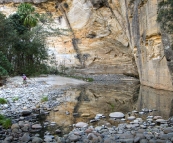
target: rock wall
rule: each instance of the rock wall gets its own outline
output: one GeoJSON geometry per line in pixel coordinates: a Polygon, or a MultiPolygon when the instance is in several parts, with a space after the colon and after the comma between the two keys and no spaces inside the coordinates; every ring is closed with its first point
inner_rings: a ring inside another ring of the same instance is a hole
{"type": "MultiPolygon", "coordinates": [[[[52,13],[54,18],[54,23],[51,24],[55,28],[59,28],[68,30],[68,35],[66,36],[48,37],[47,42],[48,47],[50,55],[52,55],[56,61],[56,66],[62,65],[68,67],[75,67],[77,72],[85,74],[123,74],[138,75],[138,74],[135,62],[125,34],[120,26],[117,22],[113,15],[111,9],[105,6],[100,3],[100,6],[97,1],[73,0],[66,0],[59,3],[54,1],[48,1],[44,3],[37,3],[35,4],[37,11],[41,13],[47,11],[52,13]]],[[[12,8],[15,9],[18,4],[9,3],[0,8],[4,12],[8,15],[12,12],[12,8]]]]}
{"type": "MultiPolygon", "coordinates": [[[[141,84],[161,89],[169,90],[173,90],[172,79],[172,64],[168,60],[165,50],[170,48],[168,43],[169,37],[165,34],[161,33],[158,23],[156,22],[157,14],[157,6],[159,1],[155,0],[79,0],[61,0],[55,1],[31,1],[35,4],[37,11],[41,13],[46,11],[52,13],[54,18],[54,23],[51,24],[55,28],[59,28],[67,30],[68,35],[64,36],[50,37],[47,40],[47,44],[49,49],[49,53],[53,56],[56,62],[56,66],[62,65],[68,67],[75,67],[76,71],[85,74],[120,74],[139,75],[141,84]]],[[[17,4],[12,3],[8,0],[6,4],[1,4],[0,9],[8,15],[9,12],[12,13],[12,9],[16,9],[17,4]]],[[[20,3],[20,1],[12,1],[16,3],[20,3]]],[[[168,54],[170,58],[172,54],[168,54]]],[[[0,3],[4,3],[1,0],[0,3]]]]}
{"type": "Polygon", "coordinates": [[[159,1],[155,0],[135,0],[131,1],[126,0],[126,1],[121,2],[121,6],[123,13],[124,17],[126,17],[126,27],[128,27],[128,29],[126,33],[129,35],[131,43],[131,47],[133,51],[137,65],[141,84],[149,86],[160,89],[171,90],[173,90],[172,81],[172,73],[170,69],[172,69],[171,64],[168,63],[166,53],[166,49],[170,49],[169,45],[164,44],[164,41],[167,41],[166,43],[168,43],[168,39],[161,31],[158,24],[156,20],[157,19],[157,15],[158,5],[159,1]]]}

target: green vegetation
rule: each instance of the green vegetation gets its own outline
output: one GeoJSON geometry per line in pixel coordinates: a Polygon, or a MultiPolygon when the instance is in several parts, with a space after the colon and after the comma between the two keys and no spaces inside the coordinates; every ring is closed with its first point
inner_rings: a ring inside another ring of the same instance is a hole
{"type": "Polygon", "coordinates": [[[0,98],[0,104],[6,104],[7,102],[7,100],[3,98],[0,98]]]}
{"type": "Polygon", "coordinates": [[[48,57],[47,51],[45,45],[45,37],[40,31],[43,29],[38,25],[39,19],[39,14],[36,13],[34,8],[31,4],[23,3],[18,6],[18,9],[16,14],[10,15],[8,18],[0,12],[0,68],[0,76],[14,73],[13,74],[17,75],[18,74],[25,73],[28,75],[33,75],[35,74],[47,72],[47,67],[44,63],[45,59],[46,61],[48,57]]]}
{"type": "Polygon", "coordinates": [[[71,75],[63,74],[59,74],[66,77],[68,77],[73,78],[86,81],[89,82],[93,82],[94,81],[93,78],[86,78],[79,76],[71,75]]]}
{"type": "Polygon", "coordinates": [[[115,110],[115,104],[108,102],[106,102],[109,106],[112,112],[113,111],[115,110]]]}
{"type": "Polygon", "coordinates": [[[20,100],[19,99],[19,97],[14,97],[12,98],[13,102],[20,100]]]}
{"type": "Polygon", "coordinates": [[[172,34],[173,32],[173,0],[163,0],[159,3],[158,8],[159,6],[157,20],[160,24],[161,28],[161,29],[168,33],[172,34]]]}
{"type": "Polygon", "coordinates": [[[29,28],[35,27],[36,26],[38,22],[39,14],[35,12],[35,9],[31,4],[27,3],[22,3],[18,6],[18,10],[17,12],[19,15],[21,20],[24,25],[25,26],[29,28]]]}
{"type": "Polygon", "coordinates": [[[20,75],[24,73],[29,76],[31,75],[33,76],[41,74],[46,74],[50,72],[49,69],[51,68],[47,65],[48,55],[47,50],[45,44],[46,37],[50,35],[58,35],[63,34],[65,30],[60,31],[60,29],[54,29],[49,26],[52,21],[51,13],[38,14],[35,10],[35,9],[31,4],[27,3],[21,3],[18,7],[17,12],[7,17],[3,14],[0,11],[0,68],[0,77],[6,75],[20,75]],[[47,29],[43,28],[45,26],[49,27],[47,29]]]}
{"type": "Polygon", "coordinates": [[[2,128],[6,128],[6,129],[10,127],[11,127],[12,123],[11,119],[7,118],[4,116],[0,114],[0,124],[4,127],[2,128]]]}
{"type": "Polygon", "coordinates": [[[41,100],[41,102],[45,102],[48,101],[48,97],[47,96],[43,96],[41,100]]]}

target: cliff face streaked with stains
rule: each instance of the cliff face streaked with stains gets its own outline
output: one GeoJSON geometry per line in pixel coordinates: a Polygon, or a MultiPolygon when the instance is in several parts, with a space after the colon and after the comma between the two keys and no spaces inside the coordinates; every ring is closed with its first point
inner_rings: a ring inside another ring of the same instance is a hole
{"type": "MultiPolygon", "coordinates": [[[[79,67],[77,71],[86,74],[101,73],[105,74],[110,73],[117,74],[115,73],[138,75],[138,72],[142,84],[161,89],[169,90],[173,90],[172,79],[172,67],[171,61],[173,60],[168,61],[167,52],[169,50],[169,56],[172,54],[168,43],[169,39],[167,35],[161,33],[158,23],[156,22],[158,5],[158,0],[81,0],[65,0],[51,1],[31,1],[35,4],[37,11],[41,13],[46,11],[53,13],[54,20],[53,27],[68,29],[69,31],[67,36],[48,37],[47,42],[50,54],[54,53],[54,57],[57,61],[56,66],[63,65],[69,67],[79,67]]],[[[17,4],[11,3],[5,3],[3,8],[1,5],[0,10],[5,12],[7,15],[15,10],[17,4]]],[[[18,3],[19,1],[12,1],[18,3]]]]}

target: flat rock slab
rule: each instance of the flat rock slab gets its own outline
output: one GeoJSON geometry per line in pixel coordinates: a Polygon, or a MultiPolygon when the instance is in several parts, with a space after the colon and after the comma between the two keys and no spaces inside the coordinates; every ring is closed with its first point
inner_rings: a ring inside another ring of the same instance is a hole
{"type": "Polygon", "coordinates": [[[112,118],[123,118],[125,115],[121,112],[112,112],[114,113],[110,113],[109,116],[112,118]]]}

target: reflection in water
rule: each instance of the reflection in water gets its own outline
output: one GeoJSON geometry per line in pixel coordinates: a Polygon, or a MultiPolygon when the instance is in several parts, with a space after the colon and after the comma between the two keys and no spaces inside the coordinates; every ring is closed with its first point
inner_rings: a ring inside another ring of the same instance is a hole
{"type": "Polygon", "coordinates": [[[140,110],[143,108],[155,109],[159,112],[154,112],[153,115],[159,115],[163,117],[164,119],[168,119],[171,116],[173,116],[173,92],[164,90],[160,90],[141,85],[140,87],[140,91],[137,104],[137,109],[140,110]]]}
{"type": "Polygon", "coordinates": [[[99,113],[103,114],[108,117],[110,112],[120,111],[124,113],[126,113],[136,109],[136,105],[138,97],[139,87],[139,83],[133,82],[122,82],[124,83],[111,84],[107,85],[99,84],[91,83],[93,84],[79,86],[70,90],[66,91],[67,92],[63,95],[67,102],[64,103],[59,106],[58,107],[59,111],[57,112],[52,111],[48,117],[47,119],[50,121],[56,122],[60,127],[63,126],[63,128],[68,130],[69,125],[71,125],[80,121],[87,122],[88,122],[95,117],[95,115],[99,113]],[[74,116],[73,117],[74,113],[78,113],[78,116],[74,116]],[[67,110],[70,114],[68,116],[66,113],[67,110]]]}
{"type": "MultiPolygon", "coordinates": [[[[155,89],[144,86],[140,86],[137,82],[123,82],[123,83],[111,84],[107,85],[99,84],[92,84],[79,86],[75,88],[69,90],[63,95],[67,102],[64,103],[57,107],[60,110],[57,112],[51,111],[49,116],[46,118],[50,121],[56,122],[59,127],[63,127],[63,133],[67,133],[69,129],[69,125],[71,125],[81,121],[88,123],[92,119],[99,113],[104,114],[107,118],[103,119],[117,126],[117,122],[113,121],[109,119],[109,113],[114,112],[122,112],[126,114],[134,110],[140,111],[144,108],[153,109],[159,110],[156,112],[150,112],[149,115],[160,115],[166,119],[173,115],[173,92],[155,89]],[[76,114],[79,116],[74,116],[76,114]]],[[[149,114],[141,115],[138,114],[137,117],[145,118],[149,114]]],[[[100,124],[98,122],[91,124],[100,124]]],[[[58,100],[59,98],[55,99],[58,100]]]]}

